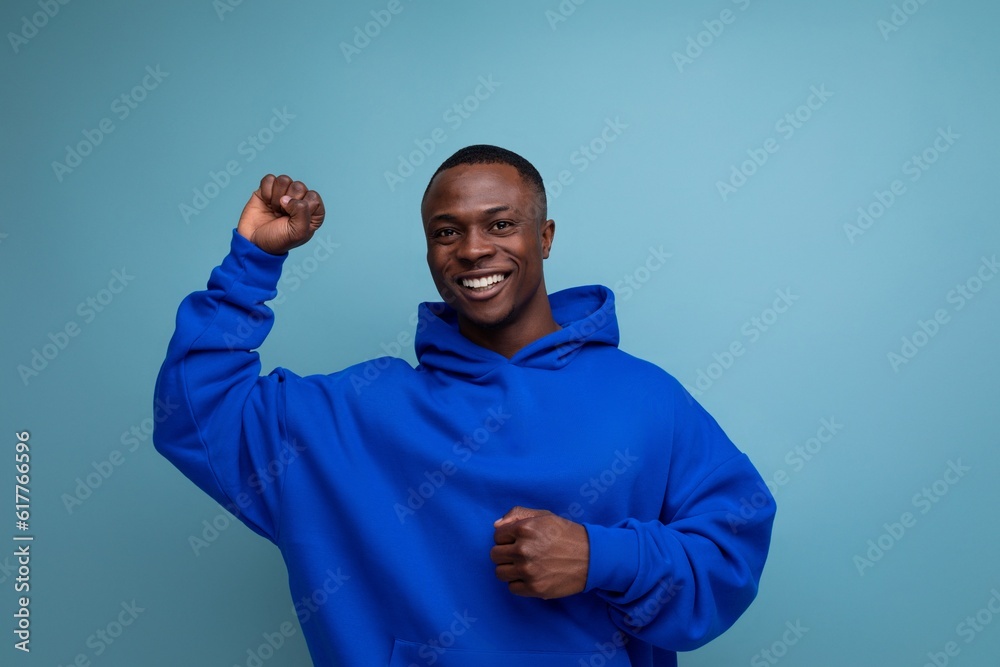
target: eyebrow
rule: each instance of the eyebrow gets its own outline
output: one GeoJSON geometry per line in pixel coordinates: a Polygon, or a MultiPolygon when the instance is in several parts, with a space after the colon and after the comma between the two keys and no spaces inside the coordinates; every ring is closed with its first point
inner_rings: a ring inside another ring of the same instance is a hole
{"type": "MultiPolygon", "coordinates": [[[[498,205],[484,210],[481,215],[488,216],[501,212],[513,210],[511,206],[507,205],[498,205]]],[[[453,222],[458,219],[455,215],[448,213],[441,213],[432,217],[429,222],[432,223],[443,221],[453,222]]]]}

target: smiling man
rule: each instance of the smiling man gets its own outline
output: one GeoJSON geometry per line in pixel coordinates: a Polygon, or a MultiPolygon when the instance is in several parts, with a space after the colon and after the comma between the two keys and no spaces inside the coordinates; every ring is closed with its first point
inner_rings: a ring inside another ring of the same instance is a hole
{"type": "Polygon", "coordinates": [[[299,376],[281,367],[262,377],[257,349],[271,328],[274,315],[268,307],[289,251],[309,240],[326,217],[320,194],[286,176],[265,175],[240,217],[228,255],[212,274],[207,288],[184,299],[157,383],[155,399],[183,405],[155,427],[155,447],[196,484],[280,549],[287,566],[293,603],[316,665],[676,665],[676,652],[696,648],[728,629],[754,599],[767,553],[776,505],[755,468],[708,413],[665,370],[621,351],[612,290],[598,284],[547,293],[542,266],[552,247],[556,224],[547,217],[543,179],[526,159],[502,148],[482,145],[464,148],[444,162],[428,184],[421,207],[430,274],[443,301],[420,303],[415,337],[416,369],[400,358],[382,357],[325,375],[299,376]]]}
{"type": "Polygon", "coordinates": [[[513,153],[504,156],[509,162],[466,163],[470,159],[486,159],[496,155],[496,147],[472,146],[445,161],[428,184],[421,210],[428,247],[427,262],[438,292],[456,310],[460,333],[472,341],[509,358],[526,345],[560,328],[553,318],[544,281],[541,261],[548,257],[555,229],[554,221],[545,219],[544,189],[540,178],[529,163],[513,153]]]}

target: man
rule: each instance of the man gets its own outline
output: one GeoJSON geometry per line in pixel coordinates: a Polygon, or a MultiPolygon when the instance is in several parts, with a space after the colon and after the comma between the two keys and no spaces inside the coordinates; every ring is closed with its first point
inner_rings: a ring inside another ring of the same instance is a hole
{"type": "Polygon", "coordinates": [[[421,207],[430,273],[444,301],[419,304],[415,341],[418,366],[387,356],[325,375],[299,376],[281,367],[261,378],[257,352],[273,322],[269,307],[287,252],[309,240],[326,216],[320,195],[286,176],[265,176],[243,211],[228,254],[203,290],[184,299],[156,388],[157,398],[182,404],[154,432],[155,446],[198,486],[279,547],[287,565],[292,596],[311,655],[317,665],[676,665],[676,651],[695,649],[729,628],[754,599],[769,545],[775,505],[758,473],[708,413],[664,370],[619,350],[613,293],[602,285],[581,286],[547,294],[542,269],[552,244],[556,223],[547,217],[542,178],[523,157],[496,146],[465,147],[443,163],[428,184],[421,207]]]}

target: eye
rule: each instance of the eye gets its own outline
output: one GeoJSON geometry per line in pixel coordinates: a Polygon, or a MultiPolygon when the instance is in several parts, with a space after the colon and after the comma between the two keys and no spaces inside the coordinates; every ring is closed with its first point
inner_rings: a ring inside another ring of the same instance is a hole
{"type": "Polygon", "coordinates": [[[513,222],[506,220],[499,220],[494,223],[494,227],[501,230],[513,226],[513,222]]]}
{"type": "Polygon", "coordinates": [[[447,235],[449,236],[455,231],[450,228],[443,228],[432,233],[432,238],[436,238],[447,235]]]}

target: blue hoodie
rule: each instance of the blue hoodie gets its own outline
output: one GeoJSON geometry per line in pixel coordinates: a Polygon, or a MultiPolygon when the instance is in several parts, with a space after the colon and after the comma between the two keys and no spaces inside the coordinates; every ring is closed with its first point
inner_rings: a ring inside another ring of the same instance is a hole
{"type": "Polygon", "coordinates": [[[183,299],[154,398],[182,405],[154,430],[155,447],[191,480],[254,531],[275,543],[285,559],[294,607],[315,665],[478,666],[676,665],[676,652],[696,649],[729,628],[754,599],[768,549],[775,505],[756,469],[707,412],[663,369],[621,351],[612,291],[601,285],[580,286],[549,294],[553,316],[562,328],[529,344],[509,359],[468,340],[458,330],[455,311],[442,302],[421,302],[415,329],[416,368],[398,357],[379,357],[327,375],[300,376],[280,367],[263,377],[257,352],[274,322],[266,301],[274,297],[285,257],[267,254],[234,231],[229,254],[212,273],[207,288],[183,299]],[[586,527],[591,556],[584,592],[550,601],[513,595],[496,576],[490,557],[495,521],[515,505],[552,511],[586,527]]]}

